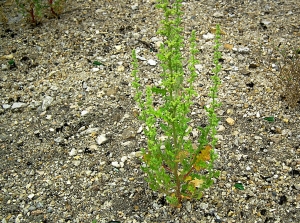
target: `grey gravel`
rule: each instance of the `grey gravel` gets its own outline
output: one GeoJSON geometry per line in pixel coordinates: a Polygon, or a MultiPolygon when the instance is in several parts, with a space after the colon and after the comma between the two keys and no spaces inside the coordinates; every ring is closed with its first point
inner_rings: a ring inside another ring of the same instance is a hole
{"type": "MultiPolygon", "coordinates": [[[[281,97],[283,89],[276,88],[280,67],[272,60],[277,54],[274,49],[279,46],[299,47],[300,26],[299,22],[300,4],[299,0],[275,1],[232,1],[192,0],[184,2],[183,26],[186,43],[192,30],[196,30],[198,47],[201,52],[198,56],[199,64],[195,65],[199,75],[195,84],[198,95],[191,110],[191,139],[196,141],[200,134],[197,127],[208,124],[203,106],[210,104],[208,95],[212,65],[214,26],[219,23],[222,29],[222,65],[220,95],[221,106],[217,112],[220,118],[217,136],[219,140],[216,151],[220,155],[215,167],[222,172],[212,187],[205,191],[202,199],[198,201],[185,201],[179,210],[168,206],[163,195],[150,190],[144,179],[140,149],[146,146],[146,138],[142,131],[143,125],[136,117],[138,112],[131,83],[131,51],[135,48],[138,54],[142,85],[160,85],[160,66],[155,53],[163,39],[156,33],[162,14],[154,7],[155,0],[124,1],[110,0],[98,0],[90,1],[79,0],[71,2],[58,19],[45,18],[42,24],[34,28],[22,21],[19,13],[8,5],[3,5],[9,21],[7,25],[1,24],[0,65],[0,161],[0,221],[6,222],[91,222],[94,218],[103,223],[115,220],[126,223],[239,222],[300,222],[300,163],[299,106],[292,110],[281,97]],[[235,183],[242,183],[246,190],[235,189],[235,183]],[[13,58],[17,67],[9,67],[8,60],[13,58]],[[263,119],[272,116],[276,118],[273,123],[263,119]],[[98,66],[93,64],[94,60],[102,63],[98,66]]],[[[187,46],[183,53],[184,58],[188,57],[187,46]]]]}

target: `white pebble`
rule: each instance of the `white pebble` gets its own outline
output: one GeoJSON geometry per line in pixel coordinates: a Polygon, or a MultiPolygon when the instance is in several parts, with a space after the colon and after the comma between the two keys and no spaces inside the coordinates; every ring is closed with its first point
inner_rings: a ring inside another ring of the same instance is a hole
{"type": "Polygon", "coordinates": [[[69,156],[75,156],[77,153],[76,149],[72,148],[73,149],[69,152],[69,156]]]}
{"type": "Polygon", "coordinates": [[[129,158],[127,156],[123,156],[121,159],[122,162],[124,162],[129,158]]]}
{"type": "Polygon", "coordinates": [[[99,145],[103,144],[109,140],[107,139],[105,134],[101,134],[103,135],[98,136],[96,140],[96,141],[99,145]]]}
{"type": "Polygon", "coordinates": [[[158,63],[154,60],[150,59],[149,58],[148,63],[149,65],[154,66],[158,63]]]}
{"type": "Polygon", "coordinates": [[[35,196],[35,194],[32,194],[28,195],[28,198],[31,199],[35,196]]]}
{"type": "Polygon", "coordinates": [[[116,161],[115,161],[111,163],[111,165],[118,168],[119,166],[120,168],[120,164],[116,161]]]}

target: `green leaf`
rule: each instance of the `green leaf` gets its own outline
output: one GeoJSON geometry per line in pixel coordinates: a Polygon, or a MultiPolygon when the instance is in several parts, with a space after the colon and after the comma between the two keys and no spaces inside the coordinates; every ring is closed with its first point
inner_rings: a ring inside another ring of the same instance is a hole
{"type": "Polygon", "coordinates": [[[15,63],[15,61],[14,60],[9,60],[8,62],[10,65],[14,65],[15,63]]]}
{"type": "Polygon", "coordinates": [[[103,64],[102,63],[98,61],[94,61],[93,64],[96,65],[105,65],[103,64]]]}
{"type": "Polygon", "coordinates": [[[159,88],[155,87],[152,87],[151,90],[152,92],[163,95],[165,96],[167,91],[164,89],[159,88]]]}
{"type": "Polygon", "coordinates": [[[91,222],[93,223],[97,223],[97,220],[95,219],[91,222]]]}
{"type": "Polygon", "coordinates": [[[275,120],[273,116],[269,116],[271,117],[265,117],[264,120],[266,120],[270,122],[274,122],[274,120],[275,120]]]}
{"type": "Polygon", "coordinates": [[[236,183],[235,185],[234,183],[234,187],[240,190],[244,190],[244,187],[242,183],[236,183]]]}

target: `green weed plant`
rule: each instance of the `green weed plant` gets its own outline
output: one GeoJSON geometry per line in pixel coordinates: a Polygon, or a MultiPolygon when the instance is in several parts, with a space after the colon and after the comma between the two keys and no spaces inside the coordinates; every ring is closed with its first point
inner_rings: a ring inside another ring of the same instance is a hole
{"type": "Polygon", "coordinates": [[[168,0],[158,0],[157,7],[162,10],[164,14],[164,18],[161,22],[162,27],[157,32],[166,39],[161,46],[158,55],[162,69],[162,73],[160,75],[162,79],[161,85],[156,87],[147,86],[144,95],[138,74],[138,62],[135,50],[132,51],[133,63],[133,69],[132,73],[134,80],[132,84],[136,91],[135,99],[140,108],[140,118],[145,124],[144,132],[147,138],[147,149],[142,149],[144,166],[143,164],[142,169],[147,175],[146,179],[149,184],[150,188],[166,195],[166,199],[172,206],[181,207],[182,201],[186,199],[200,199],[203,195],[203,191],[208,188],[213,184],[213,179],[219,177],[219,171],[215,170],[213,166],[214,162],[218,157],[214,150],[217,142],[216,136],[216,128],[218,124],[218,119],[215,111],[220,105],[217,100],[218,86],[221,84],[218,75],[221,69],[219,62],[221,55],[219,51],[220,29],[218,25],[215,37],[214,56],[214,60],[215,68],[213,69],[212,84],[210,91],[211,102],[209,106],[205,107],[209,124],[205,128],[198,127],[201,133],[198,142],[193,142],[188,138],[191,131],[189,124],[191,120],[188,116],[193,103],[193,99],[197,94],[194,88],[194,84],[197,77],[195,66],[198,62],[196,56],[198,52],[196,42],[196,35],[194,30],[191,34],[190,43],[190,57],[188,63],[188,68],[185,72],[183,65],[183,59],[180,48],[184,48],[181,23],[182,10],[181,12],[182,0],[176,0],[172,3],[168,0]],[[164,103],[154,106],[154,100],[159,99],[164,103]],[[162,134],[165,139],[162,139],[162,134]]]}
{"type": "Polygon", "coordinates": [[[46,15],[48,13],[52,14],[54,17],[58,17],[58,16],[61,12],[66,1],[67,0],[15,0],[17,6],[20,10],[24,16],[28,18],[32,24],[36,25],[40,23],[42,19],[42,17],[46,15]]]}

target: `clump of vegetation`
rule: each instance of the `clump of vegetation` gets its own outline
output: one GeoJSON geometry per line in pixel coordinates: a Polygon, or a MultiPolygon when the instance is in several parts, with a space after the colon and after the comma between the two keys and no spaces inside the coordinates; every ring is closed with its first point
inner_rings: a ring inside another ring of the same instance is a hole
{"type": "Polygon", "coordinates": [[[148,149],[142,149],[144,165],[142,169],[147,175],[147,180],[151,189],[165,194],[167,200],[172,206],[179,207],[184,199],[199,199],[203,196],[203,191],[208,188],[213,184],[213,178],[218,178],[219,172],[213,168],[213,164],[217,157],[217,155],[214,150],[217,140],[215,136],[218,123],[218,119],[214,110],[221,105],[217,101],[217,94],[220,81],[218,74],[222,68],[219,62],[221,55],[219,51],[220,27],[217,26],[216,31],[214,53],[214,59],[215,68],[213,69],[212,84],[209,95],[212,100],[210,106],[205,108],[207,115],[209,124],[203,128],[199,127],[201,134],[198,142],[192,142],[189,136],[192,130],[189,126],[191,120],[188,116],[194,98],[197,94],[194,88],[194,83],[197,76],[195,65],[199,62],[195,59],[198,52],[196,45],[196,34],[193,30],[190,40],[190,54],[188,70],[184,70],[181,49],[184,47],[183,42],[181,22],[181,4],[182,0],[168,1],[170,0],[158,0],[157,8],[164,10],[164,18],[161,22],[162,26],[158,33],[163,36],[165,40],[160,49],[158,57],[161,62],[162,71],[161,75],[162,81],[160,86],[148,86],[144,96],[138,75],[138,63],[135,51],[133,49],[133,70],[132,74],[134,78],[132,85],[136,90],[135,98],[141,110],[140,115],[140,119],[145,122],[146,126],[144,132],[147,138],[148,149]],[[162,101],[158,105],[154,103],[155,100],[162,101]]]}
{"type": "Polygon", "coordinates": [[[66,0],[15,0],[18,8],[19,8],[23,15],[29,19],[32,24],[36,25],[40,23],[42,19],[45,15],[50,13],[53,16],[57,18],[58,16],[62,11],[65,4],[66,0]]]}

